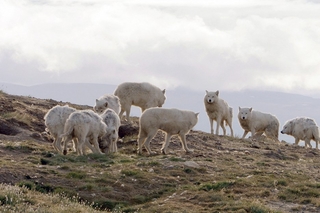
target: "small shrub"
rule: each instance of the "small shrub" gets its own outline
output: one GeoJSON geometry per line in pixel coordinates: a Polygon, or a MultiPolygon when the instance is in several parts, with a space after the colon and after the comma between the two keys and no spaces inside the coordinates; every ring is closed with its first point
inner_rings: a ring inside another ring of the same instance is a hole
{"type": "Polygon", "coordinates": [[[113,210],[120,202],[113,201],[109,200],[106,200],[102,201],[97,201],[93,203],[92,207],[96,209],[103,210],[113,210]]]}
{"type": "Polygon", "coordinates": [[[268,190],[264,191],[261,193],[262,198],[263,197],[267,197],[270,196],[271,192],[270,194],[270,191],[266,191],[268,190]]]}
{"type": "Polygon", "coordinates": [[[312,188],[316,188],[316,189],[320,188],[320,183],[317,183],[313,184],[307,184],[308,187],[312,188]]]}
{"type": "Polygon", "coordinates": [[[270,165],[270,164],[263,162],[257,162],[257,166],[265,167],[269,167],[270,165]]]}
{"type": "Polygon", "coordinates": [[[65,165],[62,166],[58,168],[62,169],[60,170],[70,170],[70,167],[65,165]]]}
{"type": "Polygon", "coordinates": [[[142,195],[138,195],[132,198],[132,199],[134,203],[141,204],[146,202],[150,200],[148,197],[142,195]]]}
{"type": "Polygon", "coordinates": [[[250,207],[249,212],[252,213],[268,213],[271,212],[267,209],[263,207],[255,205],[254,205],[250,207]]]}
{"type": "Polygon", "coordinates": [[[304,204],[309,204],[313,201],[311,199],[307,198],[308,199],[304,199],[299,203],[304,204]]]}
{"type": "Polygon", "coordinates": [[[123,163],[127,163],[134,162],[130,159],[122,159],[118,162],[123,163]]]}
{"type": "Polygon", "coordinates": [[[12,145],[6,145],[5,148],[6,149],[10,151],[16,150],[14,149],[16,148],[12,145]]]}
{"type": "Polygon", "coordinates": [[[137,171],[127,170],[122,170],[121,173],[127,176],[134,176],[138,174],[138,172],[137,171]]]}
{"type": "Polygon", "coordinates": [[[44,152],[41,154],[45,157],[49,157],[47,158],[54,157],[54,154],[51,152],[44,152]]]}
{"type": "Polygon", "coordinates": [[[194,172],[193,171],[193,170],[189,168],[185,168],[187,169],[184,169],[184,172],[189,174],[194,172]]]}
{"type": "Polygon", "coordinates": [[[159,166],[160,164],[160,163],[156,161],[155,161],[148,162],[148,165],[151,166],[159,166]]]}
{"type": "Polygon", "coordinates": [[[175,162],[185,162],[185,160],[180,158],[174,157],[170,157],[169,160],[175,162]]]}
{"type": "Polygon", "coordinates": [[[278,195],[278,198],[281,200],[286,201],[287,200],[287,196],[285,194],[282,194],[278,195]]]}
{"type": "Polygon", "coordinates": [[[95,186],[91,184],[87,184],[85,185],[80,187],[77,189],[82,190],[91,191],[94,187],[95,186]]]}
{"type": "Polygon", "coordinates": [[[111,166],[109,163],[108,163],[102,162],[104,163],[100,163],[92,164],[92,167],[97,168],[103,169],[108,168],[111,166]]]}
{"type": "Polygon", "coordinates": [[[75,191],[73,191],[69,189],[59,187],[55,189],[54,192],[55,194],[59,194],[63,196],[65,196],[70,198],[75,197],[77,196],[77,192],[75,191]]]}
{"type": "Polygon", "coordinates": [[[73,158],[74,161],[73,162],[87,163],[88,161],[88,156],[84,155],[79,155],[81,156],[75,156],[77,157],[73,158]]]}
{"type": "Polygon", "coordinates": [[[10,205],[14,206],[15,204],[15,198],[13,196],[9,195],[0,195],[0,205],[10,205]]]}
{"type": "Polygon", "coordinates": [[[221,195],[217,194],[210,194],[212,195],[208,196],[208,200],[211,202],[216,202],[224,200],[223,199],[223,197],[221,195]]]}
{"type": "Polygon", "coordinates": [[[54,187],[48,184],[36,184],[35,190],[40,192],[43,193],[52,193],[54,191],[54,187]]]}
{"type": "Polygon", "coordinates": [[[94,161],[107,163],[112,164],[114,164],[114,162],[111,158],[110,160],[110,157],[104,154],[101,154],[91,153],[87,155],[87,157],[89,160],[93,160],[94,161]]]}
{"type": "Polygon", "coordinates": [[[35,184],[33,182],[29,181],[22,181],[18,183],[19,188],[20,187],[24,187],[30,190],[34,189],[35,188],[35,184]]]}
{"type": "Polygon", "coordinates": [[[218,183],[210,184],[205,184],[200,187],[199,190],[209,191],[211,190],[218,191],[225,188],[229,188],[234,185],[234,182],[216,182],[218,183]]]}
{"type": "Polygon", "coordinates": [[[86,176],[86,174],[80,171],[77,172],[76,170],[75,172],[71,172],[67,174],[68,179],[69,178],[80,179],[84,179],[86,176]]]}
{"type": "Polygon", "coordinates": [[[36,148],[28,146],[29,145],[20,145],[22,146],[18,146],[19,151],[20,151],[24,153],[32,153],[36,148]]]}
{"type": "Polygon", "coordinates": [[[287,186],[288,185],[286,180],[278,180],[277,185],[283,186],[287,186]]]}
{"type": "Polygon", "coordinates": [[[32,147],[28,145],[16,145],[8,144],[4,147],[7,149],[11,151],[15,150],[19,150],[20,152],[27,153],[27,154],[31,153],[35,150],[37,149],[34,147],[32,147]]]}
{"type": "Polygon", "coordinates": [[[40,161],[41,165],[46,165],[50,164],[51,161],[43,158],[41,158],[40,161]]]}
{"type": "Polygon", "coordinates": [[[197,171],[202,174],[207,172],[207,169],[203,167],[199,167],[201,168],[196,168],[196,172],[197,171]]]}

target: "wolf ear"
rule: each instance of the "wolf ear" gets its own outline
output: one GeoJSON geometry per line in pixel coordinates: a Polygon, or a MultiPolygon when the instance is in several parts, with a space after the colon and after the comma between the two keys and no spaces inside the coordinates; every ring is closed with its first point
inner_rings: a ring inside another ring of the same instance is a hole
{"type": "Polygon", "coordinates": [[[100,100],[96,99],[96,103],[100,100]]]}
{"type": "Polygon", "coordinates": [[[166,89],[162,90],[162,93],[165,94],[165,90],[166,89]]]}
{"type": "Polygon", "coordinates": [[[219,94],[219,90],[217,90],[215,94],[218,96],[219,94]]]}
{"type": "Polygon", "coordinates": [[[108,102],[106,102],[105,105],[105,107],[108,107],[108,102]]]}
{"type": "Polygon", "coordinates": [[[208,93],[207,89],[206,91],[205,89],[206,93],[207,95],[208,93]]]}
{"type": "Polygon", "coordinates": [[[251,112],[252,111],[252,107],[248,110],[251,112]]]}
{"type": "Polygon", "coordinates": [[[239,105],[239,111],[241,111],[241,107],[239,105]]]}

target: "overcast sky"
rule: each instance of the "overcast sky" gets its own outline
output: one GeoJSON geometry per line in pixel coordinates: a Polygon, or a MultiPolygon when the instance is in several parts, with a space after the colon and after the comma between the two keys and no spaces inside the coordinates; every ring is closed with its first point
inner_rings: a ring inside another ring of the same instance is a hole
{"type": "Polygon", "coordinates": [[[304,94],[320,98],[320,2],[315,0],[203,0],[130,0],[126,1],[84,0],[0,0],[0,82],[30,85],[45,83],[95,83],[118,84],[125,81],[148,81],[162,88],[171,89],[181,86],[197,90],[225,90],[232,91],[244,89],[259,89],[304,94]]]}

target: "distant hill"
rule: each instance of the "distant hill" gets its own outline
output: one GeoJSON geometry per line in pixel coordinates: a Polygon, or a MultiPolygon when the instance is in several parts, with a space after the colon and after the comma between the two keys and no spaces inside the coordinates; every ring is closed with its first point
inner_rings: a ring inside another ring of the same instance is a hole
{"type": "MultiPolygon", "coordinates": [[[[234,118],[233,119],[233,126],[235,135],[241,138],[243,131],[239,124],[237,117],[238,111],[238,107],[252,107],[258,111],[267,112],[276,115],[280,122],[281,129],[286,120],[300,116],[305,116],[313,118],[320,123],[320,99],[313,98],[301,95],[278,92],[264,91],[258,91],[248,90],[238,92],[220,91],[220,97],[227,101],[230,106],[233,107],[234,118]]],[[[4,83],[0,83],[0,89],[10,94],[17,95],[31,96],[36,98],[53,99],[59,101],[64,101],[79,104],[93,106],[95,103],[95,99],[105,94],[111,94],[115,90],[116,85],[82,83],[66,84],[45,84],[30,86],[24,86],[4,83]]],[[[210,132],[209,121],[204,108],[203,99],[205,91],[193,91],[187,88],[177,88],[173,90],[166,90],[167,99],[163,107],[175,108],[192,110],[196,112],[200,112],[198,124],[195,126],[195,130],[200,130],[206,132],[210,132]]],[[[289,136],[280,134],[279,140],[284,140],[293,144],[294,139],[289,136]]],[[[139,108],[133,107],[131,116],[140,116],[141,113],[139,108]]],[[[207,90],[216,90],[219,88],[207,88],[207,90]]],[[[299,144],[304,146],[304,143],[299,144]]],[[[227,127],[227,134],[229,132],[227,127]]]]}

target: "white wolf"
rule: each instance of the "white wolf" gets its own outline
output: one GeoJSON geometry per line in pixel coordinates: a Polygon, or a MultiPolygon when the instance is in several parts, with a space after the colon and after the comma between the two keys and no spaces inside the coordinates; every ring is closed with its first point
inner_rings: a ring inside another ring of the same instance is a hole
{"type": "Polygon", "coordinates": [[[99,143],[101,149],[106,153],[110,153],[117,152],[117,145],[119,128],[121,123],[120,124],[120,119],[118,115],[115,111],[111,109],[107,109],[101,115],[102,119],[105,123],[107,126],[106,132],[105,136],[102,137],[102,141],[100,142],[99,143]]]}
{"type": "Polygon", "coordinates": [[[220,125],[223,130],[224,135],[226,135],[226,130],[224,121],[229,127],[231,132],[231,136],[233,136],[232,119],[233,115],[232,110],[232,108],[228,106],[227,102],[220,98],[219,97],[219,91],[213,92],[206,91],[206,96],[205,94],[204,101],[205,109],[209,118],[211,131],[211,134],[214,134],[213,126],[213,122],[215,121],[217,122],[216,131],[216,135],[219,135],[219,129],[220,125]]]}
{"type": "Polygon", "coordinates": [[[105,109],[109,108],[113,110],[118,114],[120,113],[120,107],[121,109],[120,102],[120,101],[118,97],[114,95],[110,94],[107,94],[102,96],[97,99],[96,98],[96,103],[94,107],[93,106],[94,111],[100,114],[102,114],[105,110],[105,109]]]}
{"type": "Polygon", "coordinates": [[[94,153],[98,153],[102,154],[102,153],[99,147],[98,139],[103,137],[106,133],[107,125],[103,122],[101,117],[96,113],[91,110],[79,110],[74,112],[70,115],[66,121],[64,131],[64,133],[60,136],[65,138],[64,149],[63,153],[66,155],[67,151],[67,142],[74,138],[78,139],[78,144],[76,147],[78,155],[82,155],[86,153],[84,153],[84,145],[88,146],[94,153]],[[91,148],[91,144],[94,146],[91,148]]]}
{"type": "Polygon", "coordinates": [[[244,139],[248,132],[251,132],[251,137],[257,136],[261,136],[264,132],[267,137],[279,142],[278,138],[279,130],[279,122],[277,118],[273,115],[253,110],[252,108],[243,108],[239,107],[238,119],[241,126],[244,130],[244,133],[242,137],[244,139]]]}
{"type": "Polygon", "coordinates": [[[286,122],[281,133],[293,136],[295,139],[295,143],[297,146],[300,140],[304,140],[305,142],[305,147],[309,146],[311,149],[312,147],[310,143],[311,140],[314,140],[316,144],[316,149],[318,149],[318,144],[320,143],[319,132],[318,126],[314,120],[310,118],[300,117],[292,119],[286,122]]]}
{"type": "Polygon", "coordinates": [[[192,150],[188,149],[186,142],[186,134],[197,124],[198,120],[198,114],[191,111],[188,111],[176,109],[156,108],[151,108],[144,111],[141,116],[139,122],[138,150],[138,153],[141,154],[142,150],[142,146],[144,145],[150,155],[155,153],[150,150],[150,142],[159,129],[166,133],[166,138],[161,150],[162,153],[167,154],[167,148],[169,144],[171,136],[177,133],[182,143],[182,148],[187,152],[192,152],[192,150]]]}
{"type": "Polygon", "coordinates": [[[162,90],[155,86],[149,83],[140,83],[130,82],[126,82],[119,85],[114,92],[114,95],[118,96],[120,100],[121,110],[119,116],[121,120],[124,112],[126,112],[126,117],[127,121],[130,121],[130,113],[131,105],[137,106],[141,108],[142,112],[151,107],[162,107],[166,99],[165,94],[165,90],[162,90]]]}
{"type": "Polygon", "coordinates": [[[70,114],[76,111],[76,109],[68,106],[68,105],[63,106],[57,105],[52,108],[46,113],[44,117],[46,129],[50,134],[54,137],[53,146],[55,150],[62,153],[62,149],[61,144],[62,139],[59,135],[63,134],[65,123],[70,114]]]}

